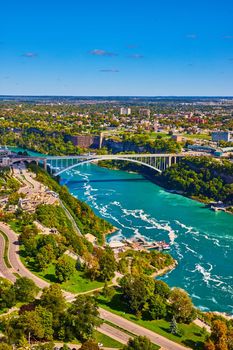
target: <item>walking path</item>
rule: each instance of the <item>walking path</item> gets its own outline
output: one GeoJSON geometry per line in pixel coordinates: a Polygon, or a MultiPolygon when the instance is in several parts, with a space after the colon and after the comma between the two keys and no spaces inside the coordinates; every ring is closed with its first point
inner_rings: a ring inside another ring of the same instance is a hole
{"type": "Polygon", "coordinates": [[[65,206],[60,198],[59,197],[59,202],[65,212],[66,215],[71,222],[72,225],[75,232],[80,236],[82,236],[82,234],[77,225],[73,217],[70,213],[68,209],[65,206]]]}
{"type": "Polygon", "coordinates": [[[194,323],[198,326],[202,328],[204,327],[208,333],[211,333],[211,327],[207,324],[201,320],[199,319],[197,319],[192,322],[194,323]]]}

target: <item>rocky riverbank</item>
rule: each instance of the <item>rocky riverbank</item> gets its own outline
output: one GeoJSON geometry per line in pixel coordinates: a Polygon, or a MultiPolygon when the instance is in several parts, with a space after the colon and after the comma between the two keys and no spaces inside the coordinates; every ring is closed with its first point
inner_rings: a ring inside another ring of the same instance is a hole
{"type": "Polygon", "coordinates": [[[175,260],[172,264],[166,267],[155,272],[151,275],[151,277],[156,278],[156,277],[164,275],[176,268],[178,264],[179,263],[175,260]]]}

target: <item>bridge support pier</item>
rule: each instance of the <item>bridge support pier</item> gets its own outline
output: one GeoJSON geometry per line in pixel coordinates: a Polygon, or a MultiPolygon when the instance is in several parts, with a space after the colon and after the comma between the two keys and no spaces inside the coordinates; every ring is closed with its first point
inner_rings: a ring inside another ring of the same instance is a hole
{"type": "Polygon", "coordinates": [[[47,162],[46,158],[43,162],[44,171],[45,170],[47,170],[47,162]]]}

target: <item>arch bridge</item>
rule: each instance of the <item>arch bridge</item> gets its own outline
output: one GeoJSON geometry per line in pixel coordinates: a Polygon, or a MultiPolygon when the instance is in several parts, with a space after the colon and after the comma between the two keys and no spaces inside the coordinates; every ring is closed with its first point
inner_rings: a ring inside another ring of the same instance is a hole
{"type": "Polygon", "coordinates": [[[117,160],[121,161],[125,161],[138,164],[149,168],[161,173],[173,164],[175,164],[185,155],[181,154],[122,154],[108,155],[104,155],[86,154],[88,155],[74,156],[54,156],[43,158],[44,165],[45,169],[49,168],[53,175],[57,176],[65,172],[73,169],[84,164],[92,163],[96,163],[100,161],[117,160]]]}

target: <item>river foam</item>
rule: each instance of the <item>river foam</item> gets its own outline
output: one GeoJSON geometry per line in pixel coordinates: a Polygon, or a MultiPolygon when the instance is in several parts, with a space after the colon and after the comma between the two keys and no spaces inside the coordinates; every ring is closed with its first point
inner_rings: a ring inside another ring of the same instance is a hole
{"type": "MultiPolygon", "coordinates": [[[[94,166],[90,166],[76,172],[67,184],[73,194],[86,202],[100,215],[118,228],[117,232],[108,238],[117,241],[134,236],[145,238],[149,241],[158,240],[168,240],[171,245],[171,253],[178,262],[178,267],[161,278],[172,286],[178,286],[187,290],[193,298],[194,303],[203,310],[215,310],[229,312],[233,310],[233,280],[231,276],[231,269],[227,269],[232,262],[231,258],[233,253],[233,235],[230,229],[231,225],[227,223],[228,217],[224,216],[224,220],[220,222],[223,212],[217,218],[210,210],[201,208],[201,204],[179,196],[168,193],[148,182],[118,182],[114,183],[113,179],[123,178],[124,173],[111,171],[94,166]],[[103,182],[109,173],[112,182],[103,182]],[[102,181],[92,181],[94,177],[102,181]]],[[[134,174],[125,174],[126,178],[134,178],[134,174]]]]}

